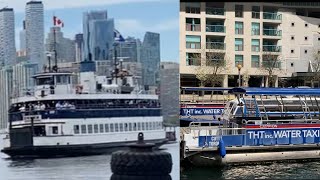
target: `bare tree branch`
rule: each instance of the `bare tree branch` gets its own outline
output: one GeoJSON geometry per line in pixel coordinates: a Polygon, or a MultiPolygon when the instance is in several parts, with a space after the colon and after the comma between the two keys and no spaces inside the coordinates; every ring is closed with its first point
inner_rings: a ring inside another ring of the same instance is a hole
{"type": "Polygon", "coordinates": [[[282,59],[281,59],[280,55],[276,54],[272,52],[264,52],[262,56],[262,63],[260,69],[263,72],[267,74],[268,78],[268,83],[270,87],[274,86],[276,81],[277,77],[278,76],[282,73],[281,70],[282,59]]]}

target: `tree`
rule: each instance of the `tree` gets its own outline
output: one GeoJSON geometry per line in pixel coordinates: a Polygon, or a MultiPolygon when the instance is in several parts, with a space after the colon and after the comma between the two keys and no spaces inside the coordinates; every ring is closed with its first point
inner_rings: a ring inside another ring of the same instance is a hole
{"type": "Polygon", "coordinates": [[[312,54],[312,58],[309,62],[310,68],[311,73],[312,71],[312,76],[310,78],[311,82],[311,86],[314,87],[314,81],[319,81],[320,79],[320,49],[314,49],[314,50],[312,54]]]}
{"type": "Polygon", "coordinates": [[[214,46],[207,48],[209,49],[200,49],[198,53],[194,56],[199,62],[200,60],[200,64],[201,65],[196,68],[196,77],[200,82],[200,86],[204,87],[205,86],[209,84],[213,87],[218,84],[222,84],[223,78],[222,73],[226,71],[228,62],[226,58],[225,52],[221,49],[223,48],[215,46],[213,47],[214,46]],[[213,48],[221,48],[219,49],[211,49],[213,48]]]}
{"type": "Polygon", "coordinates": [[[266,73],[268,78],[268,87],[272,87],[275,86],[275,83],[278,77],[282,72],[281,71],[281,64],[282,62],[281,57],[273,52],[264,52],[262,56],[262,64],[260,68],[261,71],[266,73]]]}

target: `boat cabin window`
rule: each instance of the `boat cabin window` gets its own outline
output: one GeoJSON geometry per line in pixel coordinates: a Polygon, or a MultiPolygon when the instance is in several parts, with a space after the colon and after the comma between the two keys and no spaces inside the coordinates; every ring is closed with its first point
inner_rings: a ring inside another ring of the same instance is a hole
{"type": "Polygon", "coordinates": [[[79,125],[74,125],[74,134],[79,134],[79,125]]]}
{"type": "Polygon", "coordinates": [[[34,126],[34,136],[46,136],[45,126],[34,126]]]}
{"type": "Polygon", "coordinates": [[[114,124],[110,124],[110,132],[114,132],[114,124]]]}
{"type": "Polygon", "coordinates": [[[129,131],[132,131],[132,123],[129,123],[129,131]]]}
{"type": "Polygon", "coordinates": [[[123,123],[121,123],[119,124],[120,132],[123,132],[123,123]]]}
{"type": "Polygon", "coordinates": [[[133,126],[133,131],[136,131],[137,129],[137,123],[134,123],[133,126]]]}
{"type": "Polygon", "coordinates": [[[87,132],[86,125],[81,125],[81,132],[82,134],[86,134],[87,132]]]}
{"type": "Polygon", "coordinates": [[[99,131],[98,124],[94,124],[94,133],[99,133],[99,131]]]}
{"type": "Polygon", "coordinates": [[[101,124],[99,126],[100,133],[104,133],[104,126],[105,125],[101,124]]]}
{"type": "Polygon", "coordinates": [[[93,133],[93,129],[92,125],[88,125],[88,133],[91,133],[89,134],[93,133]]]}
{"type": "Polygon", "coordinates": [[[118,133],[119,128],[118,127],[118,123],[115,123],[114,128],[116,133],[117,131],[118,133]]]}
{"type": "Polygon", "coordinates": [[[70,84],[70,76],[63,75],[60,75],[56,76],[56,84],[70,84]]]}
{"type": "Polygon", "coordinates": [[[47,76],[45,77],[38,77],[36,80],[36,85],[39,85],[37,86],[42,85],[54,85],[54,82],[52,77],[51,76],[47,76]]]}
{"type": "Polygon", "coordinates": [[[105,124],[105,132],[108,133],[109,131],[109,124],[105,124]]]}
{"type": "Polygon", "coordinates": [[[141,124],[142,123],[138,122],[138,131],[142,130],[141,129],[141,124]]]}
{"type": "Polygon", "coordinates": [[[56,135],[54,134],[58,134],[58,126],[52,126],[51,128],[50,126],[51,134],[56,135]]]}

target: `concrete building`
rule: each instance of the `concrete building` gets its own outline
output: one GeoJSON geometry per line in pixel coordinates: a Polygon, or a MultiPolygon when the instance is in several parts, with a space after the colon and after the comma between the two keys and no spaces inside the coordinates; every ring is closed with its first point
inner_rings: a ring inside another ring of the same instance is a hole
{"type": "Polygon", "coordinates": [[[295,72],[307,72],[313,51],[319,49],[320,41],[319,28],[320,20],[320,4],[307,5],[306,3],[271,3],[263,2],[259,3],[239,2],[209,2],[189,3],[185,3],[180,3],[180,64],[181,86],[199,86],[199,81],[196,77],[202,67],[207,67],[212,72],[215,67],[209,67],[211,63],[225,60],[227,66],[218,74],[222,76],[219,86],[228,87],[233,87],[237,86],[238,74],[238,63],[242,66],[240,71],[242,85],[259,87],[262,86],[268,86],[268,75],[267,68],[271,62],[270,58],[277,59],[275,64],[273,64],[273,74],[275,78],[273,86],[278,86],[278,77],[289,77],[295,72]],[[207,57],[211,57],[211,62],[207,57]]]}
{"type": "Polygon", "coordinates": [[[44,9],[43,5],[41,1],[31,1],[26,3],[26,15],[25,19],[26,27],[26,49],[28,58],[31,62],[39,64],[39,68],[42,68],[45,61],[44,55],[45,53],[44,48],[45,50],[44,41],[44,14],[43,9],[44,9]]]}
{"type": "Polygon", "coordinates": [[[94,11],[90,12],[87,12],[83,14],[83,28],[84,50],[84,59],[89,59],[89,51],[92,55],[92,60],[105,60],[112,59],[108,56],[110,56],[114,41],[114,20],[112,19],[108,19],[107,15],[107,11],[94,11]]]}
{"type": "Polygon", "coordinates": [[[11,67],[7,66],[0,68],[0,86],[1,84],[0,93],[0,97],[1,101],[0,106],[0,131],[6,129],[8,125],[8,112],[10,105],[10,98],[12,97],[13,79],[13,72],[11,67]]]}
{"type": "Polygon", "coordinates": [[[146,86],[158,86],[159,84],[160,63],[160,33],[146,32],[142,45],[141,50],[141,61],[143,72],[143,84],[146,86]]]}
{"type": "Polygon", "coordinates": [[[0,67],[2,66],[11,65],[15,63],[16,59],[15,35],[15,33],[14,12],[12,8],[4,8],[0,9],[0,67]]]}
{"type": "MultiPolygon", "coordinates": [[[[75,41],[68,38],[63,37],[63,32],[62,32],[60,27],[51,27],[46,40],[46,51],[53,52],[56,47],[57,57],[57,59],[58,63],[73,62],[75,62],[76,58],[76,52],[75,45],[75,41]],[[55,43],[54,40],[54,35],[56,36],[55,39],[55,43]]],[[[54,59],[54,57],[51,58],[54,59]]]]}
{"type": "Polygon", "coordinates": [[[20,45],[20,49],[18,50],[22,51],[26,51],[26,25],[24,20],[23,23],[23,28],[20,32],[19,35],[20,45]]]}
{"type": "Polygon", "coordinates": [[[178,118],[180,106],[179,108],[179,91],[180,93],[179,86],[179,65],[178,63],[170,62],[161,62],[160,65],[160,99],[162,110],[163,117],[166,122],[175,123],[179,123],[178,118]]]}
{"type": "Polygon", "coordinates": [[[84,60],[83,57],[84,51],[83,53],[84,49],[83,34],[79,33],[81,34],[76,34],[75,37],[75,54],[76,62],[80,62],[84,60]]]}

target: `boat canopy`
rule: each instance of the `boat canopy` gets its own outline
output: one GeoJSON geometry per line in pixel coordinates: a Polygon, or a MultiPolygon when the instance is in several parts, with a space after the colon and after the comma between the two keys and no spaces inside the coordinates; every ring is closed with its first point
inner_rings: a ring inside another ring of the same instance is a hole
{"type": "Polygon", "coordinates": [[[320,96],[320,88],[233,88],[229,90],[228,93],[233,94],[237,94],[256,95],[293,95],[312,96],[320,96]]]}
{"type": "Polygon", "coordinates": [[[231,88],[215,87],[214,87],[181,87],[181,90],[190,91],[225,91],[233,89],[231,88]]]}

